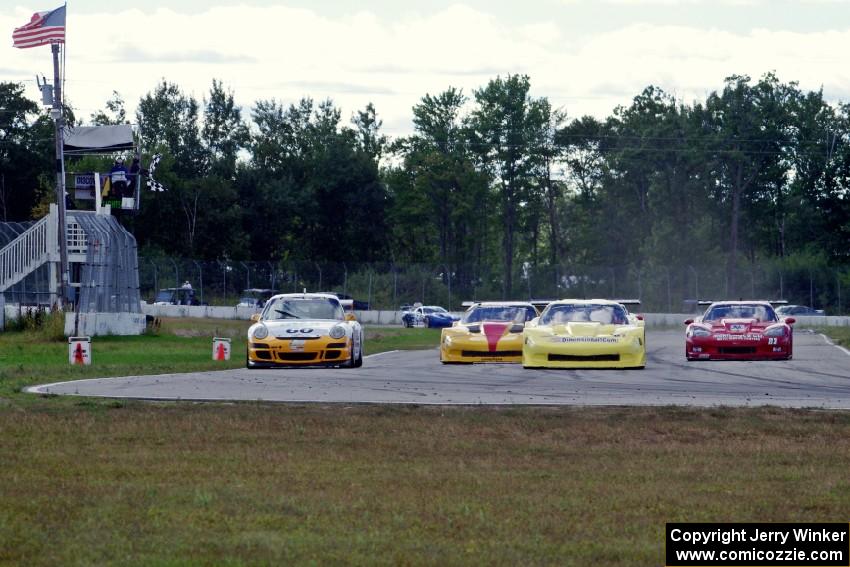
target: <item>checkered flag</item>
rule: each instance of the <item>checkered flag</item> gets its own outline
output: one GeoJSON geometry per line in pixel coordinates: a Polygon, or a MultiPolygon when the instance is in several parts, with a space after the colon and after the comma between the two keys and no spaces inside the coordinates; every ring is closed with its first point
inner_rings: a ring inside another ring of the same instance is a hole
{"type": "Polygon", "coordinates": [[[150,190],[156,192],[163,192],[166,190],[165,187],[154,179],[154,173],[157,166],[162,157],[162,154],[155,154],[152,158],[148,171],[148,176],[147,185],[150,190]]]}

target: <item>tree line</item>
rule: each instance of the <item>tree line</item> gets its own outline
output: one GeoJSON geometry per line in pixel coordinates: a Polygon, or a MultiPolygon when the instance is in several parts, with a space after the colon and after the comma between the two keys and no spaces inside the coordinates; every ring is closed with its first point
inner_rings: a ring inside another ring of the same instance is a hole
{"type": "MultiPolygon", "coordinates": [[[[201,102],[164,80],[139,101],[135,117],[147,155],[163,153],[156,176],[169,190],[162,193],[143,192],[140,214],[121,219],[137,237],[142,254],[216,260],[273,260],[282,262],[436,264],[457,289],[475,285],[482,272],[496,272],[502,297],[513,297],[531,275],[548,278],[557,291],[577,266],[614,266],[646,271],[693,266],[722,273],[727,296],[745,294],[743,275],[749,267],[774,262],[835,271],[850,286],[850,193],[850,104],[829,104],[821,91],[806,91],[769,73],[757,79],[734,74],[702,100],[686,103],[652,85],[603,119],[586,116],[572,118],[545,97],[533,97],[528,75],[499,76],[468,94],[457,88],[423,96],[412,109],[413,134],[392,140],[382,133],[377,110],[371,104],[345,121],[333,101],[302,100],[288,105],[274,99],[256,101],[246,115],[229,90],[216,80],[201,102]]],[[[0,214],[3,220],[25,220],[50,198],[51,123],[18,84],[0,83],[0,214]]],[[[90,124],[128,123],[121,96],[116,92],[103,109],[90,117],[90,124]]],[[[109,167],[89,156],[77,168],[109,167]]]]}

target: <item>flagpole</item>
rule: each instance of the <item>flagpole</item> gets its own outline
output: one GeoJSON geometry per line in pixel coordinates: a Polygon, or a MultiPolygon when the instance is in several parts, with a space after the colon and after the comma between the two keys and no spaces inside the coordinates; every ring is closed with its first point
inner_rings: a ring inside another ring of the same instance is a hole
{"type": "Polygon", "coordinates": [[[51,114],[55,121],[55,129],[56,139],[55,143],[56,157],[56,194],[58,213],[58,233],[60,257],[60,265],[58,287],[59,305],[63,307],[68,297],[67,293],[69,281],[67,252],[65,186],[64,171],[63,127],[64,123],[62,97],[62,85],[60,81],[59,56],[59,43],[54,41],[51,45],[53,58],[54,74],[54,96],[51,114]]]}

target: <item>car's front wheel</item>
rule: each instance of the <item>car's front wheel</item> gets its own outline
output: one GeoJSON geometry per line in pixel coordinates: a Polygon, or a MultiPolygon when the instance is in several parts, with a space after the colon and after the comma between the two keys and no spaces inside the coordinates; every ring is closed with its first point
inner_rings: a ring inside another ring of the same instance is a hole
{"type": "Polygon", "coordinates": [[[362,367],[363,363],[362,341],[362,336],[361,338],[361,347],[355,360],[353,366],[354,368],[358,368],[362,367]]]}

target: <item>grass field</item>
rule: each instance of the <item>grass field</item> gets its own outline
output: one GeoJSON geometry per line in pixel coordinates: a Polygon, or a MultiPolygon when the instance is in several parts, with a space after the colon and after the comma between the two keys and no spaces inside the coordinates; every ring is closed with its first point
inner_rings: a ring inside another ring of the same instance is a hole
{"type": "MultiPolygon", "coordinates": [[[[847,521],[850,499],[850,413],[774,409],[594,408],[446,408],[329,405],[160,403],[31,396],[16,391],[23,385],[75,377],[222,368],[211,360],[211,335],[235,337],[232,366],[242,366],[239,342],[245,323],[165,321],[158,335],[133,338],[103,337],[94,342],[94,367],[69,368],[66,343],[47,341],[37,333],[0,334],[0,565],[303,565],[324,564],[451,565],[664,565],[664,523],[674,521],[847,521]]],[[[366,339],[371,351],[435,346],[438,330],[381,328],[366,339]]]]}
{"type": "Polygon", "coordinates": [[[296,564],[663,565],[663,525],[669,521],[845,521],[850,504],[850,414],[779,410],[611,409],[454,409],[230,404],[226,405],[115,403],[56,410],[48,404],[22,411],[0,408],[0,563],[28,565],[203,565],[296,564]]]}

